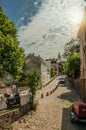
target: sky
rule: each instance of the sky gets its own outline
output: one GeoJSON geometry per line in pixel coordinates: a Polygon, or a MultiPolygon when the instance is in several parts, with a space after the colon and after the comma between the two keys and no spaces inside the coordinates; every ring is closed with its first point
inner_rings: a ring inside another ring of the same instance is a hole
{"type": "Polygon", "coordinates": [[[18,30],[18,38],[20,42],[20,45],[24,48],[25,52],[28,56],[29,53],[35,53],[36,55],[40,55],[41,57],[45,59],[52,58],[57,58],[59,51],[62,55],[63,53],[65,44],[71,40],[71,38],[76,38],[80,26],[81,18],[82,20],[83,10],[84,6],[86,5],[84,0],[0,0],[0,4],[3,8],[4,11],[8,16],[11,21],[13,21],[16,26],[18,30]]]}

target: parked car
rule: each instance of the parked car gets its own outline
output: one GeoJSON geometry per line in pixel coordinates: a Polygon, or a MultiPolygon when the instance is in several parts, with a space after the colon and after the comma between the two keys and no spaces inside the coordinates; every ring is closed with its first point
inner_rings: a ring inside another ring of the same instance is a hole
{"type": "Polygon", "coordinates": [[[85,103],[81,101],[75,101],[72,106],[72,110],[70,115],[71,119],[71,121],[72,123],[77,122],[86,122],[86,103],[85,103]]]}
{"type": "Polygon", "coordinates": [[[59,84],[65,84],[65,78],[63,77],[61,77],[57,80],[59,80],[59,84]]]}

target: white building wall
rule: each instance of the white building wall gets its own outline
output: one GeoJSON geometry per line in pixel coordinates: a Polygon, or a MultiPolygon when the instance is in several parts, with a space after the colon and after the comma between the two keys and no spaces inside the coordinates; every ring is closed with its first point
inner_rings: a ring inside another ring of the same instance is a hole
{"type": "Polygon", "coordinates": [[[51,62],[49,61],[45,61],[41,63],[41,77],[42,85],[43,85],[49,81],[51,77],[51,62]]]}

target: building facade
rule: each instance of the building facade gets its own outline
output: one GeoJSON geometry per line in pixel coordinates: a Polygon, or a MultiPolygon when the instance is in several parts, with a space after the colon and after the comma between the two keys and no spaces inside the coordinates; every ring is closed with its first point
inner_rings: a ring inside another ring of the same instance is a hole
{"type": "Polygon", "coordinates": [[[51,76],[51,62],[49,61],[43,60],[40,56],[36,56],[33,54],[29,54],[27,58],[28,60],[27,59],[28,68],[29,70],[33,68],[37,69],[35,70],[40,70],[41,74],[41,84],[42,86],[48,82],[50,80],[51,76]]]}
{"type": "Polygon", "coordinates": [[[51,78],[51,62],[49,61],[42,61],[41,64],[41,78],[42,86],[48,82],[51,78]]]}
{"type": "Polygon", "coordinates": [[[82,99],[86,100],[86,8],[85,6],[84,12],[83,19],[82,19],[78,34],[78,36],[80,44],[80,73],[79,88],[79,92],[82,98],[82,99]]]}

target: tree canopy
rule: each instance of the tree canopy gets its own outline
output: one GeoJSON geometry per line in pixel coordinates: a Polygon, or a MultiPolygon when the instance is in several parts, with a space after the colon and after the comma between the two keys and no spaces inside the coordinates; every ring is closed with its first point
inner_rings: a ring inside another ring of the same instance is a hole
{"type": "Polygon", "coordinates": [[[66,63],[63,63],[63,72],[70,77],[74,79],[78,78],[80,75],[80,57],[79,53],[75,53],[77,54],[72,54],[72,55],[68,57],[68,59],[66,63]]]}
{"type": "Polygon", "coordinates": [[[80,51],[80,45],[78,39],[74,39],[72,38],[69,42],[65,44],[64,51],[64,55],[67,57],[73,54],[74,53],[79,53],[80,51]]]}
{"type": "Polygon", "coordinates": [[[76,39],[72,39],[67,43],[66,44],[64,50],[65,50],[64,54],[67,58],[67,62],[66,63],[62,63],[63,69],[63,73],[69,76],[70,77],[75,79],[79,77],[80,75],[80,48],[79,41],[76,39]]]}
{"type": "Polygon", "coordinates": [[[0,7],[0,73],[2,77],[3,73],[8,72],[12,74],[14,78],[19,78],[21,73],[22,73],[22,69],[24,62],[25,57],[24,52],[24,50],[20,47],[19,46],[19,42],[17,36],[17,30],[14,24],[8,19],[7,15],[3,12],[2,7],[0,7]]]}
{"type": "Polygon", "coordinates": [[[31,95],[30,100],[29,104],[30,102],[30,106],[32,110],[36,109],[37,105],[36,101],[35,100],[36,91],[37,91],[39,84],[40,86],[40,79],[41,81],[40,77],[41,79],[40,75],[40,71],[39,71],[35,69],[30,69],[28,76],[29,78],[29,84],[31,95]]]}

